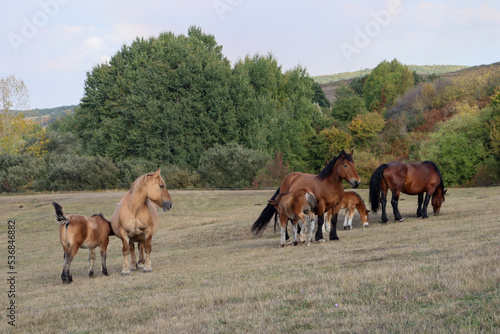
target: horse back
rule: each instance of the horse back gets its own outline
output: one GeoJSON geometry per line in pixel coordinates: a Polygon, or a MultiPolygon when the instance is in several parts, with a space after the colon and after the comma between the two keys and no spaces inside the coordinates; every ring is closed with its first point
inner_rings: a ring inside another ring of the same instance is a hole
{"type": "Polygon", "coordinates": [[[384,172],[384,178],[388,184],[390,189],[399,189],[404,193],[411,195],[415,195],[431,191],[432,193],[441,182],[441,179],[433,164],[425,162],[415,163],[391,162],[387,165],[389,166],[384,172]]]}

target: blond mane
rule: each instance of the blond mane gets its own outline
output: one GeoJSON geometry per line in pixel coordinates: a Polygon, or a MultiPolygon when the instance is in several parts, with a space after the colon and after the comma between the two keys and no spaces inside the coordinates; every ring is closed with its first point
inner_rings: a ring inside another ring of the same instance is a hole
{"type": "MultiPolygon", "coordinates": [[[[136,179],[132,184],[130,189],[131,195],[135,195],[134,194],[145,186],[147,182],[147,178],[150,176],[154,176],[155,173],[154,172],[152,173],[148,173],[141,176],[136,179]]],[[[160,175],[161,181],[162,179],[163,184],[165,184],[165,182],[162,176],[160,175]]]]}

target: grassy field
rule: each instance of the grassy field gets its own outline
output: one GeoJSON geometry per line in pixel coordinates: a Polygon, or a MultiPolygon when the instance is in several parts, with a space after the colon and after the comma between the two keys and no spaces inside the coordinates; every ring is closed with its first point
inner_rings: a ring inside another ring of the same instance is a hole
{"type": "MultiPolygon", "coordinates": [[[[132,272],[130,277],[120,277],[122,263],[121,242],[113,236],[108,251],[109,277],[101,277],[99,255],[96,264],[96,279],[87,278],[88,250],[81,249],[72,264],[73,284],[62,285],[60,278],[63,254],[51,201],[58,201],[68,213],[91,214],[101,212],[109,219],[123,192],[67,193],[14,196],[0,196],[0,214],[2,273],[0,333],[309,333],[459,333],[500,332],[500,221],[499,216],[500,188],[450,189],[440,215],[426,220],[415,218],[417,197],[403,196],[399,206],[405,222],[394,222],[390,207],[389,224],[380,224],[380,214],[371,215],[369,228],[362,228],[356,213],[353,231],[339,230],[339,241],[279,248],[279,234],[274,235],[271,224],[261,237],[252,235],[249,229],[274,191],[170,191],[175,206],[170,212],[160,214],[160,226],[153,240],[153,273],[132,272]],[[7,221],[16,219],[16,273],[15,282],[16,328],[8,325],[9,289],[7,261],[7,221]]],[[[366,202],[368,190],[358,190],[366,202]]]]}

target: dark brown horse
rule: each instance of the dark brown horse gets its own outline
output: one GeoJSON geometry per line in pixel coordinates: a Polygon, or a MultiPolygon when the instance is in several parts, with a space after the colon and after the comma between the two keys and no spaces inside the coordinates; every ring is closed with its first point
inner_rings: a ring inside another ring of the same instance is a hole
{"type": "Polygon", "coordinates": [[[382,206],[382,222],[388,222],[386,211],[387,195],[388,188],[392,193],[392,197],[391,202],[393,209],[395,220],[400,221],[404,220],[399,211],[398,206],[398,201],[400,196],[400,192],[410,195],[418,195],[418,202],[417,217],[428,218],[427,209],[431,196],[434,215],[438,215],[446,193],[441,174],[437,166],[432,161],[426,161],[419,163],[408,163],[393,161],[379,166],[372,175],[370,181],[370,200],[372,212],[376,212],[382,206]],[[424,201],[423,195],[424,191],[426,194],[424,201]]]}
{"type": "MultiPolygon", "coordinates": [[[[359,185],[360,181],[352,155],[342,151],[340,155],[331,160],[323,170],[317,175],[294,172],[286,176],[280,186],[271,199],[272,201],[280,194],[286,194],[302,188],[309,188],[315,196],[318,205],[315,213],[318,217],[318,226],[315,237],[316,241],[323,239],[322,228],[324,220],[324,213],[333,208],[334,215],[331,221],[330,240],[338,240],[336,229],[337,215],[340,209],[341,202],[344,194],[344,189],[342,183],[342,179],[349,181],[354,189],[359,185]]],[[[268,204],[259,217],[252,226],[251,231],[257,234],[264,230],[272,217],[277,213],[274,205],[268,204]]]]}
{"type": "Polygon", "coordinates": [[[102,274],[108,276],[106,264],[106,254],[109,241],[109,236],[114,234],[111,228],[111,223],[102,216],[102,214],[97,214],[89,217],[75,214],[69,215],[65,214],[62,207],[57,202],[52,202],[56,213],[56,220],[60,223],[59,230],[60,239],[64,252],[64,263],[61,277],[63,284],[67,284],[73,281],[69,270],[74,257],[80,248],[84,248],[89,249],[89,261],[90,265],[88,273],[89,277],[94,277],[94,272],[93,267],[95,260],[95,254],[94,250],[98,245],[100,250],[102,269],[102,274]]]}

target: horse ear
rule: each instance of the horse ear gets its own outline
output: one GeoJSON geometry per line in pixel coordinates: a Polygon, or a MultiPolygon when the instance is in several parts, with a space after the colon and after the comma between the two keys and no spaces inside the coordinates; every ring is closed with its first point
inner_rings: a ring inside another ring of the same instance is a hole
{"type": "Polygon", "coordinates": [[[353,153],[354,151],[352,147],[351,151],[350,155],[352,156],[350,157],[353,157],[353,153]]]}
{"type": "Polygon", "coordinates": [[[154,177],[159,177],[161,172],[161,168],[159,167],[157,171],[155,172],[154,177]]]}
{"type": "Polygon", "coordinates": [[[443,192],[443,195],[445,195],[447,191],[447,190],[446,188],[443,192]]]}

